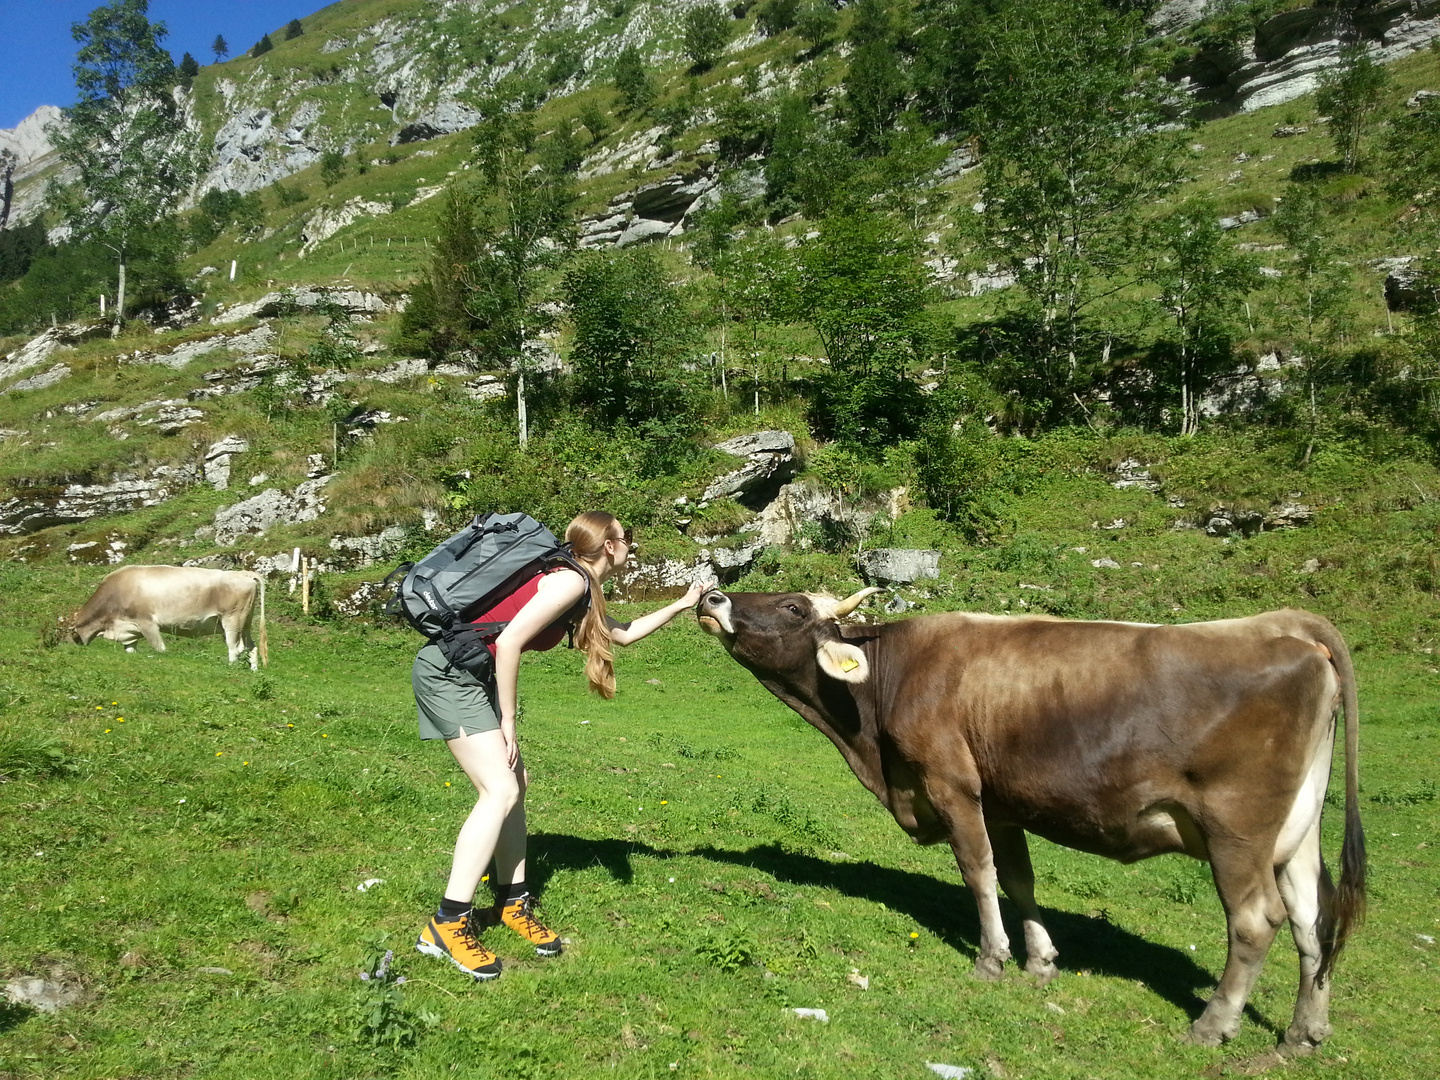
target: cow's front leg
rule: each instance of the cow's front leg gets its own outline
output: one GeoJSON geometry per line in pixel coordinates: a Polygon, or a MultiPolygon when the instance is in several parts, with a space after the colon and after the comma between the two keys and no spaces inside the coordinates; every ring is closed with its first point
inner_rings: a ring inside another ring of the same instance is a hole
{"type": "Polygon", "coordinates": [[[989,824],[987,828],[999,885],[1022,914],[1027,957],[1024,969],[1043,986],[1056,976],[1057,969],[1054,963],[1058,953],[1041,919],[1034,895],[1034,874],[1024,830],[1018,826],[989,824]]]}
{"type": "Polygon", "coordinates": [[[997,876],[993,852],[978,799],[958,793],[949,805],[939,807],[949,821],[951,846],[963,877],[976,899],[980,924],[981,936],[975,971],[977,977],[988,980],[998,979],[1002,975],[1004,962],[1011,957],[1008,938],[1003,927],[998,899],[997,876]]]}
{"type": "Polygon", "coordinates": [[[151,647],[158,652],[166,652],[165,644],[161,635],[159,625],[152,619],[137,620],[137,629],[151,647]]]}

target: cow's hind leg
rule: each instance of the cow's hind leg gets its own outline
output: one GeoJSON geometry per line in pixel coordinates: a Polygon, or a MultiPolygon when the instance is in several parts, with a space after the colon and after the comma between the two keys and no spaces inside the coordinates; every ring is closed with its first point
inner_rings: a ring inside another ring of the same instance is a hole
{"type": "Polygon", "coordinates": [[[1284,900],[1299,958],[1300,982],[1293,1019],[1284,1036],[1284,1048],[1293,1053],[1304,1053],[1314,1049],[1332,1032],[1328,1019],[1330,979],[1319,980],[1315,977],[1321,961],[1322,913],[1328,909],[1334,889],[1321,855],[1318,817],[1290,860],[1276,870],[1277,885],[1284,900]]]}
{"type": "Polygon", "coordinates": [[[166,648],[158,624],[152,619],[137,620],[136,626],[140,633],[154,650],[158,652],[165,652],[166,648]]]}
{"type": "Polygon", "coordinates": [[[1273,841],[1268,844],[1217,844],[1211,839],[1211,864],[1217,889],[1228,923],[1228,956],[1222,977],[1204,1012],[1191,1027],[1188,1038],[1196,1044],[1215,1046],[1233,1037],[1238,1030],[1242,1012],[1278,928],[1286,919],[1286,910],[1273,871],[1273,841]]]}
{"type": "Polygon", "coordinates": [[[1034,894],[1034,874],[1024,830],[1017,826],[990,826],[988,830],[999,885],[1022,914],[1027,957],[1024,969],[1043,986],[1058,973],[1054,962],[1059,954],[1041,920],[1034,894]]]}

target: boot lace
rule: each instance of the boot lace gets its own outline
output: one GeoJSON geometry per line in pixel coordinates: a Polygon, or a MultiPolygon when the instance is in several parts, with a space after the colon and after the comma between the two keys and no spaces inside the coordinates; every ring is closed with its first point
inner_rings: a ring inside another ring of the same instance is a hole
{"type": "Polygon", "coordinates": [[[534,917],[533,909],[534,899],[530,894],[526,894],[511,903],[519,908],[507,905],[506,915],[517,924],[516,929],[524,933],[536,936],[543,936],[549,933],[548,929],[534,917]]]}

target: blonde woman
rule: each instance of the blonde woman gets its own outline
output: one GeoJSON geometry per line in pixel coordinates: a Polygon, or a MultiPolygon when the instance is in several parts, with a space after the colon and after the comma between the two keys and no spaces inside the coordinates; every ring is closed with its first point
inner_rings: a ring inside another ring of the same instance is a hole
{"type": "Polygon", "coordinates": [[[606,699],[614,697],[615,683],[610,644],[629,645],[644,638],[698,602],[704,588],[697,584],[671,605],[622,625],[608,618],[601,584],[623,566],[635,547],[631,534],[609,513],[593,511],[576,516],[564,534],[586,574],[564,567],[537,575],[485,616],[485,621],[509,621],[493,645],[495,679],[489,684],[447,664],[436,645],[426,644],[417,655],[412,672],[422,740],[442,738],[478,792],[478,797],[457,838],[449,879],[438,909],[416,942],[419,952],[448,959],[478,980],[494,979],[502,972],[501,960],[479,940],[479,932],[494,919],[524,937],[541,957],[562,952],[559,936],[536,919],[526,876],[526,773],[515,730],[520,653],[554,648],[574,629],[576,646],[586,652],[585,672],[590,688],[606,699]],[[497,897],[494,909],[476,909],[473,901],[483,874],[494,859],[491,883],[497,897]]]}

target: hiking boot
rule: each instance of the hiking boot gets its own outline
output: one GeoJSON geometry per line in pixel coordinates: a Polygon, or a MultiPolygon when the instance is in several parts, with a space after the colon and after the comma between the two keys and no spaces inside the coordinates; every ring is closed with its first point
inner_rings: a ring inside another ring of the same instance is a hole
{"type": "Polygon", "coordinates": [[[420,935],[416,945],[417,951],[427,955],[449,959],[458,967],[478,980],[491,980],[501,975],[502,965],[496,955],[481,944],[476,935],[480,927],[472,911],[453,921],[441,921],[437,918],[432,918],[420,935]]]}
{"type": "Polygon", "coordinates": [[[498,909],[498,918],[501,923],[513,930],[532,944],[538,956],[557,956],[563,951],[559,936],[542,924],[533,914],[534,898],[528,892],[504,903],[498,909]]]}

